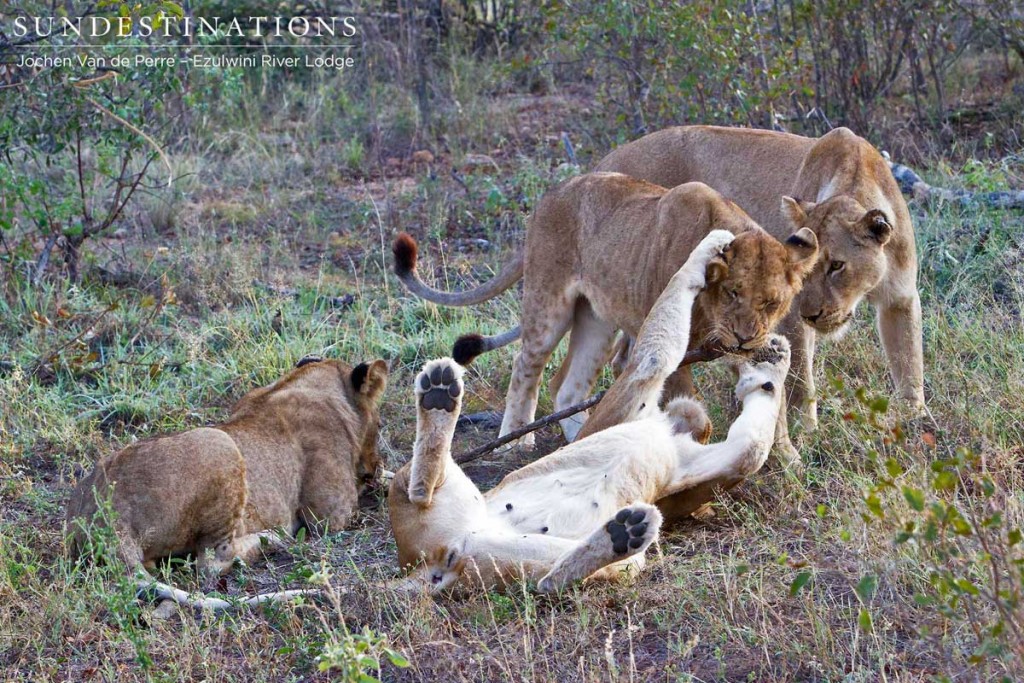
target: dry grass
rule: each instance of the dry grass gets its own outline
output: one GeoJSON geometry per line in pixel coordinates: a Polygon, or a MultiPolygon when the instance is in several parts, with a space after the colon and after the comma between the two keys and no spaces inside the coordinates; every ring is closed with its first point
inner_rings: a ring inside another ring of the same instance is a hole
{"type": "MultiPolygon", "coordinates": [[[[0,356],[21,365],[78,334],[96,357],[83,363],[69,349],[60,355],[49,383],[15,370],[0,379],[0,667],[4,680],[320,680],[316,660],[328,643],[350,648],[366,626],[412,662],[407,670],[385,663],[379,675],[386,680],[917,681],[945,674],[958,681],[986,676],[967,659],[978,643],[969,622],[917,603],[914,595],[928,590],[929,558],[913,544],[893,545],[894,518],[865,524],[864,494],[880,477],[868,453],[894,458],[907,470],[901,482],[923,481],[927,462],[964,446],[980,453],[1000,489],[1007,524],[1019,527],[1024,383],[1020,216],[953,209],[917,209],[929,403],[938,425],[934,446],[923,425],[910,423],[905,443],[886,444],[885,433],[902,419],[895,405],[876,430],[843,418],[861,407],[851,390],[886,395],[891,387],[867,310],[850,335],[821,348],[822,429],[797,439],[809,469],[799,481],[767,470],[715,506],[716,516],[666,531],[646,572],[631,585],[579,587],[557,598],[536,598],[524,586],[505,595],[481,591],[464,599],[397,596],[378,587],[397,572],[384,501],[368,506],[349,531],[296,544],[290,551],[231,576],[226,593],[249,592],[329,574],[338,599],[222,617],[154,619],[149,606],[137,602],[118,565],[73,566],[63,556],[63,503],[83,467],[138,436],[214,422],[248,388],[270,381],[308,352],[357,361],[381,356],[392,361],[392,380],[383,406],[385,454],[393,470],[409,457],[414,427],[410,383],[424,360],[446,353],[455,337],[470,330],[496,331],[514,324],[518,304],[513,292],[474,310],[446,310],[409,298],[389,274],[389,243],[398,230],[409,230],[426,245],[422,269],[449,288],[487,277],[521,239],[522,213],[563,168],[558,136],[586,100],[518,97],[473,104],[460,121],[460,148],[424,167],[405,157],[370,164],[369,178],[360,182],[337,170],[353,150],[327,144],[315,158],[289,151],[310,142],[294,130],[285,150],[242,130],[217,136],[219,147],[175,160],[197,174],[171,222],[162,211],[136,233],[95,243],[92,263],[134,275],[127,286],[101,284],[96,277],[72,291],[57,282],[36,290],[6,281],[0,319],[0,356]],[[466,173],[464,186],[448,173],[466,150],[492,154],[499,168],[466,173]],[[145,295],[160,290],[163,276],[181,301],[152,315],[145,295]],[[856,589],[866,574],[878,580],[867,600],[856,589]],[[864,609],[873,617],[870,629],[859,623],[864,609]],[[32,310],[47,316],[50,326],[32,320],[32,310]],[[120,308],[93,322],[116,299],[120,308]],[[806,572],[807,584],[793,592],[794,581],[806,572]],[[486,130],[474,117],[491,111],[486,130]]],[[[514,347],[482,357],[468,376],[466,410],[500,409],[514,347]]],[[[732,410],[725,374],[711,367],[698,378],[721,433],[732,410]]],[[[480,485],[490,486],[517,462],[497,456],[468,468],[480,485]]],[[[457,434],[457,450],[467,449],[491,436],[471,429],[457,434]]],[[[541,434],[541,453],[560,445],[557,432],[541,434]]],[[[195,588],[191,573],[177,569],[171,580],[195,588]]]]}

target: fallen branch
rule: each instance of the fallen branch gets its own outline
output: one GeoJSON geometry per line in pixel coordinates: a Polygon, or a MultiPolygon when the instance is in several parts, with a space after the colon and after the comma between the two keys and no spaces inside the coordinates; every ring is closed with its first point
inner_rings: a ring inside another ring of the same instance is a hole
{"type": "MultiPolygon", "coordinates": [[[[455,456],[455,462],[461,464],[475,460],[492,451],[529,433],[593,407],[601,400],[606,392],[602,391],[582,402],[547,415],[505,435],[490,441],[472,450],[455,456]]],[[[686,353],[679,367],[684,367],[695,363],[714,360],[724,355],[723,351],[712,348],[700,347],[686,353]]]]}
{"type": "Polygon", "coordinates": [[[908,167],[891,161],[887,152],[882,152],[889,165],[892,173],[903,192],[924,203],[936,201],[958,203],[963,206],[978,204],[997,209],[1024,209],[1024,191],[1001,191],[976,193],[966,190],[953,190],[929,185],[918,174],[908,167]]]}
{"type": "Polygon", "coordinates": [[[534,421],[520,428],[486,443],[476,449],[457,455],[454,460],[460,464],[475,460],[496,449],[527,434],[540,429],[548,425],[581,412],[597,404],[603,397],[606,392],[601,392],[582,402],[559,411],[554,412],[543,418],[534,421]]]}

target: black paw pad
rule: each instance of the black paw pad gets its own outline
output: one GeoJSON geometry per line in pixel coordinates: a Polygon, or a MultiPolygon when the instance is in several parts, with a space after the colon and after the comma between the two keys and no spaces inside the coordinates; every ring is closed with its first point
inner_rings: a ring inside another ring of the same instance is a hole
{"type": "Polygon", "coordinates": [[[761,389],[771,394],[774,390],[774,385],[770,380],[761,385],[761,389]]]}
{"type": "Polygon", "coordinates": [[[424,392],[421,396],[420,401],[422,408],[428,410],[438,410],[442,409],[448,412],[454,411],[456,407],[456,399],[462,392],[461,386],[457,383],[454,371],[450,366],[436,366],[429,373],[425,372],[421,375],[418,381],[420,388],[424,392]]]}
{"type": "Polygon", "coordinates": [[[612,521],[605,526],[612,542],[613,549],[616,554],[623,554],[627,552],[628,546],[629,536],[625,526],[623,524],[612,521]]]}
{"type": "Polygon", "coordinates": [[[645,521],[647,513],[643,510],[633,510],[626,508],[619,511],[613,519],[606,524],[606,529],[609,535],[614,553],[618,555],[626,554],[630,549],[636,550],[643,546],[647,539],[648,525],[645,521]]]}

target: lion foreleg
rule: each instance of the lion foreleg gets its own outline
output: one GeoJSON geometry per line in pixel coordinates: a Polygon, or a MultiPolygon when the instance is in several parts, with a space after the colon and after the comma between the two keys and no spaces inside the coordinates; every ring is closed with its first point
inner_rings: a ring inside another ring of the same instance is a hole
{"type": "Polygon", "coordinates": [[[688,345],[693,304],[698,294],[705,286],[705,273],[708,262],[723,251],[734,238],[730,232],[715,230],[703,239],[693,251],[686,262],[671,279],[651,309],[636,338],[626,370],[615,382],[578,435],[582,438],[611,426],[638,419],[645,409],[656,409],[666,381],[677,369],[685,356],[688,345]]]}
{"type": "Polygon", "coordinates": [[[894,383],[901,397],[911,403],[915,408],[923,409],[925,401],[924,397],[922,319],[920,299],[915,291],[912,296],[896,303],[886,302],[876,306],[879,333],[894,383]]]}

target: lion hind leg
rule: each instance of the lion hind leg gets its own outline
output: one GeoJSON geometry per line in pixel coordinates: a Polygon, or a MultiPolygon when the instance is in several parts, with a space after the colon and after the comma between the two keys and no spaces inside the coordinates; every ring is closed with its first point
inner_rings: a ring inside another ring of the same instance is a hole
{"type": "Polygon", "coordinates": [[[584,579],[610,565],[643,553],[657,537],[663,517],[655,506],[644,503],[636,503],[618,511],[614,517],[596,530],[575,548],[561,557],[538,584],[538,591],[545,593],[558,591],[576,581],[584,579]]]}
{"type": "MultiPolygon", "coordinates": [[[[558,411],[571,407],[587,398],[602,367],[607,364],[613,352],[616,333],[615,326],[599,318],[587,300],[581,297],[577,302],[567,355],[562,367],[548,387],[554,399],[554,410],[558,411]]],[[[574,441],[587,419],[587,412],[584,411],[559,421],[568,442],[574,441]]]]}
{"type": "Polygon", "coordinates": [[[701,403],[689,398],[680,397],[672,400],[665,406],[665,412],[672,422],[674,434],[690,434],[694,440],[703,443],[707,443],[712,433],[712,423],[701,403]]]}
{"type": "MultiPolygon", "coordinates": [[[[575,307],[575,295],[553,283],[546,283],[542,290],[528,280],[522,303],[522,331],[520,351],[515,360],[506,396],[505,408],[499,436],[503,436],[531,422],[535,417],[541,381],[545,367],[551,355],[572,324],[575,307]]],[[[535,434],[531,432],[498,450],[507,450],[517,446],[532,448],[535,443],[535,434]]]]}
{"type": "Polygon", "coordinates": [[[446,467],[452,462],[451,445],[461,406],[463,390],[462,367],[448,357],[428,362],[416,378],[414,389],[417,406],[417,431],[411,467],[408,494],[411,501],[419,505],[428,506],[432,503],[434,491],[443,481],[446,467]]]}

